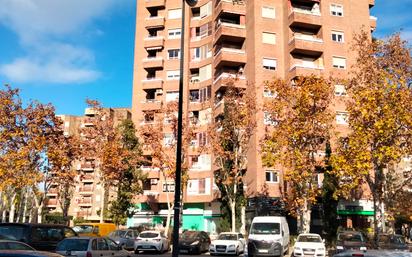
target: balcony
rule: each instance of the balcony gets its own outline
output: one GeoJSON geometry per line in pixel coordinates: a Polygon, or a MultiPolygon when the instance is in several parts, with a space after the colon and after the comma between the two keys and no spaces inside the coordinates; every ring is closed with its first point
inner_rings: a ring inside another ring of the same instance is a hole
{"type": "Polygon", "coordinates": [[[158,100],[152,99],[147,99],[141,102],[142,106],[141,110],[143,111],[160,110],[162,105],[162,102],[158,100]]]}
{"type": "Polygon", "coordinates": [[[300,54],[312,56],[319,56],[322,54],[323,50],[323,40],[314,36],[300,34],[296,34],[291,40],[289,43],[289,52],[293,54],[300,54]]]}
{"type": "Polygon", "coordinates": [[[86,174],[82,176],[81,177],[81,181],[84,182],[93,182],[94,180],[94,176],[90,174],[86,174]]]}
{"type": "Polygon", "coordinates": [[[293,78],[301,76],[308,76],[312,75],[321,76],[323,72],[324,68],[323,65],[318,64],[315,62],[305,62],[295,61],[295,62],[290,69],[290,76],[293,78]]]}
{"type": "Polygon", "coordinates": [[[96,115],[97,114],[97,110],[93,108],[86,108],[85,111],[85,116],[92,117],[96,115]]]}
{"type": "Polygon", "coordinates": [[[84,186],[79,189],[80,194],[93,194],[93,186],[91,185],[89,186],[84,186]]]}
{"type": "Polygon", "coordinates": [[[153,17],[149,17],[145,19],[145,27],[146,29],[155,28],[164,27],[165,23],[165,18],[160,16],[155,16],[153,17]]]}
{"type": "Polygon", "coordinates": [[[156,36],[154,37],[146,37],[144,40],[144,47],[148,50],[162,49],[164,45],[164,37],[162,36],[156,36]]]}
{"type": "Polygon", "coordinates": [[[157,8],[165,7],[165,4],[166,0],[145,0],[145,7],[148,8],[158,7],[157,8]]]}
{"type": "Polygon", "coordinates": [[[219,49],[215,55],[214,62],[214,66],[217,67],[221,65],[233,66],[237,66],[244,65],[246,62],[246,55],[245,51],[240,49],[226,48],[225,49],[224,47],[219,49]]]}
{"type": "Polygon", "coordinates": [[[57,199],[47,199],[45,202],[45,206],[49,206],[47,207],[53,206],[57,206],[57,199]]]}
{"type": "Polygon", "coordinates": [[[143,68],[148,69],[162,68],[164,63],[164,61],[162,57],[151,57],[143,59],[143,68]]]}
{"type": "Polygon", "coordinates": [[[80,170],[87,171],[94,171],[94,164],[90,162],[85,162],[87,163],[82,163],[80,167],[82,169],[80,170]]]}
{"type": "Polygon", "coordinates": [[[87,197],[87,198],[80,199],[78,203],[79,206],[92,206],[92,199],[91,197],[87,197]]]}
{"type": "Polygon", "coordinates": [[[320,11],[315,11],[301,8],[293,7],[291,12],[288,17],[290,26],[307,28],[316,29],[320,28],[322,26],[322,22],[321,15],[320,11]]]}
{"type": "Polygon", "coordinates": [[[163,83],[164,83],[163,79],[159,78],[149,78],[141,81],[142,83],[142,89],[161,89],[163,87],[163,83]]]}
{"type": "Polygon", "coordinates": [[[238,88],[246,89],[247,85],[246,78],[245,76],[237,76],[234,74],[223,72],[214,80],[213,84],[213,88],[214,92],[218,91],[221,88],[225,87],[227,83],[230,79],[233,79],[234,81],[235,86],[238,88]]]}
{"type": "Polygon", "coordinates": [[[94,126],[93,119],[89,117],[86,117],[83,121],[83,126],[86,127],[92,127],[94,126]]]}
{"type": "Polygon", "coordinates": [[[234,1],[232,0],[219,0],[221,1],[216,1],[218,2],[216,6],[215,13],[218,15],[222,12],[244,15],[246,14],[246,5],[241,3],[234,3],[234,1]]]}
{"type": "Polygon", "coordinates": [[[377,17],[373,16],[370,16],[369,21],[372,33],[376,28],[377,26],[377,17]]]}
{"type": "Polygon", "coordinates": [[[89,211],[81,211],[77,212],[77,217],[82,217],[86,218],[90,216],[91,216],[92,213],[90,209],[89,211]]]}
{"type": "Polygon", "coordinates": [[[221,22],[217,27],[215,32],[215,36],[216,42],[223,40],[229,39],[231,41],[237,42],[241,42],[245,40],[246,36],[246,32],[245,25],[229,23],[225,22],[221,22]]]}
{"type": "Polygon", "coordinates": [[[47,195],[51,195],[49,196],[53,195],[57,195],[58,193],[58,189],[56,188],[51,188],[47,191],[47,195]]]}

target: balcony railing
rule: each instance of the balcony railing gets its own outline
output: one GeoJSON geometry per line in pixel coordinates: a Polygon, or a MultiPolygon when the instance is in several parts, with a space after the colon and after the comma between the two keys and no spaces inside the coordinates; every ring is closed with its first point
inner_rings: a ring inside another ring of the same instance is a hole
{"type": "Polygon", "coordinates": [[[46,199],[45,205],[48,206],[53,206],[57,205],[57,199],[48,199],[47,201],[46,199]]]}
{"type": "Polygon", "coordinates": [[[88,205],[92,203],[92,198],[82,198],[84,199],[80,199],[78,203],[79,204],[84,204],[82,205],[87,204],[88,205]]]}
{"type": "Polygon", "coordinates": [[[292,12],[304,14],[310,15],[321,16],[320,10],[312,10],[304,8],[294,7],[292,8],[292,12]]]}
{"type": "Polygon", "coordinates": [[[79,191],[82,192],[93,192],[93,186],[85,186],[81,187],[79,191]]]}

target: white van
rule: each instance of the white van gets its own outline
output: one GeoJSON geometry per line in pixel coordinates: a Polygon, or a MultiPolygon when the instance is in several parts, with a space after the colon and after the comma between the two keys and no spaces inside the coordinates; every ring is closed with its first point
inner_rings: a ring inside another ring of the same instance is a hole
{"type": "Polygon", "coordinates": [[[264,216],[260,217],[255,217],[252,222],[248,238],[247,251],[247,257],[266,256],[282,256],[288,253],[290,236],[288,224],[285,217],[277,216],[264,216]]]}

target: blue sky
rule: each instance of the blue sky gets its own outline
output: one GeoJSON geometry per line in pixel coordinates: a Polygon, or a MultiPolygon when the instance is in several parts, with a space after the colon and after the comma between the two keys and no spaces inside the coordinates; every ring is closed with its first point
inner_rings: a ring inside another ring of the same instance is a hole
{"type": "MultiPolygon", "coordinates": [[[[104,106],[119,107],[131,107],[133,59],[133,51],[135,16],[135,0],[0,0],[0,84],[8,83],[21,89],[21,94],[24,100],[34,99],[44,103],[53,103],[58,114],[69,114],[80,115],[84,112],[86,98],[96,99],[102,102],[104,106]]],[[[383,37],[392,33],[401,31],[403,37],[412,43],[412,19],[409,11],[412,6],[412,0],[375,0],[375,6],[370,13],[378,18],[378,28],[375,33],[375,37],[383,37]]]]}

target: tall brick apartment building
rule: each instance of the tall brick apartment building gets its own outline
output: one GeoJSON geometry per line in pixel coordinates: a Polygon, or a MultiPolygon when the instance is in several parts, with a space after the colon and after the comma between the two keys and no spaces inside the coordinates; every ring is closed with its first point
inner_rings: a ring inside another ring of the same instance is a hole
{"type": "MultiPolygon", "coordinates": [[[[76,182],[69,210],[69,216],[76,218],[82,218],[89,221],[98,222],[101,220],[101,209],[106,209],[109,201],[109,196],[113,196],[113,190],[103,190],[102,181],[99,170],[98,160],[92,156],[84,160],[76,163],[73,168],[77,170],[76,182]]],[[[78,135],[81,127],[93,126],[93,120],[96,115],[95,109],[87,108],[85,110],[84,116],[64,115],[59,115],[63,122],[64,130],[64,135],[78,135]]],[[[46,201],[45,206],[50,212],[54,212],[62,210],[58,199],[58,191],[56,185],[51,185],[51,188],[48,190],[47,195],[48,200],[46,201]]],[[[122,121],[126,119],[131,119],[131,113],[129,109],[125,108],[105,108],[102,110],[112,117],[116,126],[122,121]]]]}
{"type": "MultiPolygon", "coordinates": [[[[222,104],[220,100],[224,79],[236,75],[239,79],[239,86],[251,86],[256,88],[257,102],[261,103],[271,96],[262,86],[264,81],[275,77],[291,80],[298,76],[313,74],[327,76],[332,75],[336,78],[345,78],[354,60],[354,55],[350,51],[351,38],[362,29],[373,31],[376,26],[376,18],[370,15],[370,8],[375,5],[375,0],[245,0],[241,1],[223,0],[199,0],[197,6],[190,8],[186,6],[186,17],[184,75],[184,114],[202,125],[208,123],[207,112],[222,104]]],[[[182,0],[143,0],[137,2],[132,118],[137,126],[143,126],[156,118],[150,113],[160,109],[161,103],[176,100],[178,96],[182,0]]],[[[219,217],[219,205],[215,200],[216,187],[213,182],[212,162],[213,156],[204,154],[189,156],[190,169],[189,173],[190,179],[186,195],[183,222],[184,228],[194,228],[212,232],[216,229],[215,217],[219,217]]],[[[263,167],[258,147],[268,121],[262,111],[256,114],[259,121],[256,136],[251,139],[253,147],[248,157],[247,190],[251,208],[257,204],[254,197],[265,188],[270,196],[268,205],[278,207],[276,201],[280,196],[280,189],[282,185],[282,171],[263,167]]],[[[134,218],[129,220],[129,226],[159,220],[167,213],[164,200],[165,183],[174,183],[161,181],[158,172],[148,169],[149,179],[139,205],[141,210],[134,218]]],[[[336,84],[335,92],[338,97],[334,105],[336,113],[336,127],[345,132],[347,114],[342,100],[346,95],[344,87],[336,84]]],[[[341,203],[340,210],[342,215],[363,215],[355,210],[369,206],[359,201],[355,203],[341,203]]],[[[204,126],[197,126],[198,140],[192,144],[196,147],[205,133],[204,126]]]]}

